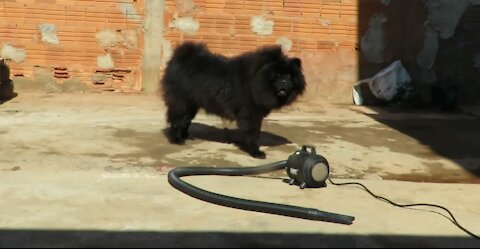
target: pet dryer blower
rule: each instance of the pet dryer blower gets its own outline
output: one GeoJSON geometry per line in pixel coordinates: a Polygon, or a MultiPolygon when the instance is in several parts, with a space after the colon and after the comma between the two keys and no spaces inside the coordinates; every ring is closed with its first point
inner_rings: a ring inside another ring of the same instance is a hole
{"type": "Polygon", "coordinates": [[[328,162],[325,158],[321,156],[316,154],[316,149],[312,146],[304,145],[301,150],[296,152],[289,157],[286,163],[286,170],[289,177],[290,177],[289,184],[292,185],[296,184],[302,189],[307,188],[311,188],[326,187],[326,181],[329,176],[329,166],[328,162]],[[311,152],[307,152],[307,148],[311,148],[311,152]]]}
{"type": "Polygon", "coordinates": [[[323,221],[351,225],[355,217],[322,211],[315,209],[265,202],[242,199],[218,194],[201,189],[183,181],[180,177],[203,175],[238,176],[244,176],[261,174],[285,169],[290,179],[288,182],[292,185],[298,185],[301,189],[325,187],[329,174],[329,166],[328,162],[324,157],[317,155],[314,147],[310,146],[304,145],[301,150],[295,152],[286,160],[273,163],[261,166],[253,167],[225,168],[199,167],[182,167],[174,169],[168,173],[168,180],[171,185],[178,190],[190,196],[204,201],[223,206],[250,211],[267,213],[312,220],[323,221]]]}

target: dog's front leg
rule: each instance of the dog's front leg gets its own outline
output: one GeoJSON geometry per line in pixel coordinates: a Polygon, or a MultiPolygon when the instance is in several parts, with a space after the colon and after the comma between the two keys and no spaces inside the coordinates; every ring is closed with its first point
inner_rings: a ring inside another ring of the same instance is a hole
{"type": "Polygon", "coordinates": [[[266,154],[259,149],[259,142],[261,131],[261,127],[263,118],[261,115],[257,115],[250,113],[246,111],[243,115],[239,115],[237,119],[237,123],[238,127],[242,132],[244,136],[243,143],[240,147],[247,152],[253,157],[261,159],[266,159],[266,154]]]}

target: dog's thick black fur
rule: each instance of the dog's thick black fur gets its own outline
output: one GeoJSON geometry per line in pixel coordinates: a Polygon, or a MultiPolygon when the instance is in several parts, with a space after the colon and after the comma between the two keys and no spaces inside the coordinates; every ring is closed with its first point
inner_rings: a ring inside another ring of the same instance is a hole
{"type": "Polygon", "coordinates": [[[300,58],[289,58],[283,54],[280,46],[273,46],[265,47],[233,57],[227,57],[210,52],[204,44],[187,42],[176,48],[171,59],[167,65],[161,84],[163,91],[163,95],[167,108],[167,120],[170,126],[167,135],[170,143],[183,144],[189,137],[188,128],[199,109],[204,109],[207,113],[216,115],[228,120],[236,121],[238,127],[245,135],[241,147],[252,156],[258,158],[266,158],[265,153],[259,150],[258,142],[261,130],[262,121],[271,111],[290,104],[305,91],[305,82],[300,58]]]}

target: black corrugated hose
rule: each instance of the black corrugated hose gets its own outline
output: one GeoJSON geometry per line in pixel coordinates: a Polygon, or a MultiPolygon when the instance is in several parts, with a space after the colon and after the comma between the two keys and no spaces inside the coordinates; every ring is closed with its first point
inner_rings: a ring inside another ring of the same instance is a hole
{"type": "Polygon", "coordinates": [[[354,217],[322,211],[315,209],[265,202],[242,199],[213,193],[199,188],[187,183],[180,179],[181,177],[190,176],[208,175],[231,176],[241,176],[254,175],[266,173],[285,169],[287,160],[256,167],[224,168],[200,167],[181,167],[171,170],[168,175],[168,180],[171,185],[178,190],[192,197],[211,203],[232,208],[250,211],[267,213],[318,221],[330,222],[349,225],[353,223],[354,217]]]}

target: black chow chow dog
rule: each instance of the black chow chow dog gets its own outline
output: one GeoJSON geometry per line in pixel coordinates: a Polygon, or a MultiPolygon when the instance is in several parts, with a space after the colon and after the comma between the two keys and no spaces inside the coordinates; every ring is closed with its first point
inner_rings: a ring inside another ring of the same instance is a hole
{"type": "Polygon", "coordinates": [[[265,47],[233,57],[226,57],[210,52],[204,44],[187,42],[176,48],[171,59],[168,63],[161,83],[163,91],[164,100],[167,107],[167,119],[169,126],[167,137],[171,143],[182,144],[189,138],[188,128],[199,109],[204,109],[207,113],[219,116],[227,120],[236,121],[238,127],[244,135],[244,140],[239,147],[255,158],[266,158],[265,153],[259,150],[258,142],[260,135],[262,121],[271,111],[290,104],[305,91],[305,81],[300,58],[289,58],[284,55],[280,46],[265,47]]]}

